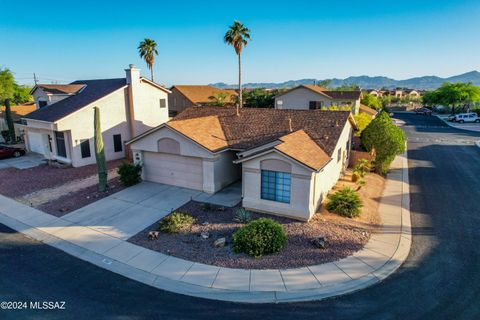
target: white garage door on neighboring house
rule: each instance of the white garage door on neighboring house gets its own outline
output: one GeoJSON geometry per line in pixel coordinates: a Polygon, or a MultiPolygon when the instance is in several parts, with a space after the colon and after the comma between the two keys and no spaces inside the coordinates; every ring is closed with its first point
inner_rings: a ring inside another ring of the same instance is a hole
{"type": "Polygon", "coordinates": [[[178,186],[198,190],[203,190],[203,180],[202,159],[200,158],[188,157],[179,155],[163,153],[148,152],[144,152],[143,159],[145,180],[160,183],[178,186]]]}
{"type": "Polygon", "coordinates": [[[29,151],[32,152],[38,153],[44,155],[46,151],[45,148],[45,139],[43,134],[42,133],[34,132],[28,132],[28,139],[29,151]]]}

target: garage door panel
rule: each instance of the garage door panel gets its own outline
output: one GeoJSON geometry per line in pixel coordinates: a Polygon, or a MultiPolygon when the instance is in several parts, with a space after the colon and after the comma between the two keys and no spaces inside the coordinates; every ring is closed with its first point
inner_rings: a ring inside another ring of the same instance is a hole
{"type": "Polygon", "coordinates": [[[177,155],[161,153],[145,152],[144,155],[144,160],[145,180],[160,183],[184,187],[192,189],[201,190],[203,189],[203,180],[202,159],[177,155]]]}

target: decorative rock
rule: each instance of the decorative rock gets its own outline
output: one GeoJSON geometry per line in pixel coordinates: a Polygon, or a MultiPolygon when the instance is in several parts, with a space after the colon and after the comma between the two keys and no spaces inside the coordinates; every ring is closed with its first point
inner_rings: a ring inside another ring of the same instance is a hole
{"type": "Polygon", "coordinates": [[[315,238],[311,241],[314,246],[318,248],[323,249],[326,247],[326,240],[324,236],[320,236],[315,238]]]}
{"type": "Polygon", "coordinates": [[[159,235],[159,231],[150,231],[148,234],[148,239],[150,240],[154,240],[158,239],[159,235]]]}
{"type": "Polygon", "coordinates": [[[209,234],[208,232],[201,232],[201,237],[204,239],[208,239],[210,235],[209,234]]]}
{"type": "Polygon", "coordinates": [[[223,238],[218,238],[218,239],[214,241],[213,245],[217,248],[221,248],[225,246],[226,242],[226,238],[222,237],[223,238]]]}

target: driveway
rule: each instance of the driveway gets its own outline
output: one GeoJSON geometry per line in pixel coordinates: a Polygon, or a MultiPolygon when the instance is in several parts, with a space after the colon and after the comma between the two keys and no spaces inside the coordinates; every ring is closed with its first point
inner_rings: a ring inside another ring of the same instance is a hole
{"type": "Polygon", "coordinates": [[[186,203],[191,200],[195,200],[203,202],[208,202],[219,205],[228,206],[236,205],[241,199],[241,188],[236,184],[228,187],[213,195],[190,189],[149,182],[144,182],[126,189],[63,216],[63,218],[77,225],[86,226],[120,239],[125,240],[131,237],[186,203]]]}
{"type": "Polygon", "coordinates": [[[45,163],[46,160],[42,155],[34,153],[27,153],[26,155],[16,158],[1,159],[0,162],[0,169],[4,169],[12,167],[18,169],[26,169],[30,168],[35,167],[44,163],[45,163]]]}

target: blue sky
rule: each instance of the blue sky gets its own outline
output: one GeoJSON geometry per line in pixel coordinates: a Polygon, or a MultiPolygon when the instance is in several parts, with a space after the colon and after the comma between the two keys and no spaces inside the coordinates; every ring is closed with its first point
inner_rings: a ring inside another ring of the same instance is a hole
{"type": "Polygon", "coordinates": [[[228,26],[236,18],[252,30],[252,41],[244,52],[244,82],[276,82],[304,78],[341,78],[353,75],[382,75],[400,79],[425,75],[447,76],[480,69],[480,1],[432,1],[322,1],[157,1],[56,1],[42,2],[26,0],[20,1],[1,1],[2,11],[0,22],[0,67],[9,67],[21,83],[31,83],[34,71],[43,83],[55,81],[62,83],[77,79],[122,77],[124,68],[133,63],[142,69],[143,75],[148,75],[146,65],[138,56],[136,47],[143,38],[149,37],[157,40],[159,53],[155,63],[156,81],[166,85],[220,82],[235,83],[237,78],[237,61],[232,48],[225,45],[222,38],[228,26]]]}

